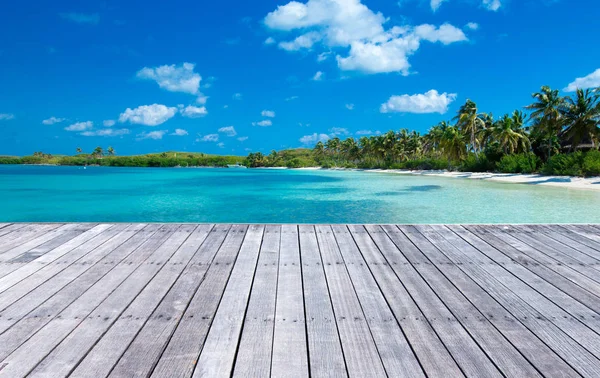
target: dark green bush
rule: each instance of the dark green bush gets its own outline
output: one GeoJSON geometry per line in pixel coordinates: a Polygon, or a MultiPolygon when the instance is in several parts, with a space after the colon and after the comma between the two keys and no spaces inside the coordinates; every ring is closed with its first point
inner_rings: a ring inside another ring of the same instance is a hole
{"type": "Polygon", "coordinates": [[[581,151],[569,154],[560,154],[552,156],[547,162],[542,169],[542,173],[549,175],[583,176],[582,163],[583,165],[584,155],[581,151]]]}
{"type": "Polygon", "coordinates": [[[496,165],[497,171],[504,173],[532,173],[537,172],[538,168],[541,163],[540,159],[533,153],[522,153],[524,154],[507,155],[503,156],[500,160],[496,165]]]}
{"type": "Polygon", "coordinates": [[[600,176],[600,151],[594,150],[595,151],[590,151],[586,153],[582,163],[582,168],[584,176],[600,176]]]}
{"type": "Polygon", "coordinates": [[[475,154],[469,154],[469,156],[463,161],[458,170],[462,172],[489,172],[494,171],[496,167],[494,163],[489,161],[487,157],[484,154],[480,154],[478,158],[475,154]]]}

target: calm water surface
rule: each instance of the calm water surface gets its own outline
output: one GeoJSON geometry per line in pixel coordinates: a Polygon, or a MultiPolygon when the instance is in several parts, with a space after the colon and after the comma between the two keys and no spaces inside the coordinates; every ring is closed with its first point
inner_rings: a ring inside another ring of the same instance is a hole
{"type": "Polygon", "coordinates": [[[377,173],[330,171],[128,168],[87,167],[0,166],[0,222],[24,221],[121,222],[211,222],[258,223],[600,223],[600,192],[526,185],[496,183],[437,177],[424,177],[377,173]]]}

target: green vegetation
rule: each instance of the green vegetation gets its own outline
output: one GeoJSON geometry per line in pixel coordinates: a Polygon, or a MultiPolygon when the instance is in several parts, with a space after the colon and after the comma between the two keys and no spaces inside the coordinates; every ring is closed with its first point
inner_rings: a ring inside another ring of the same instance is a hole
{"type": "Polygon", "coordinates": [[[543,86],[539,93],[533,93],[534,103],[524,108],[531,113],[527,115],[519,110],[496,119],[492,114],[480,112],[475,102],[468,99],[451,122],[441,122],[424,135],[404,129],[370,137],[340,139],[336,136],[324,142],[318,142],[310,155],[303,149],[298,160],[284,158],[291,155],[291,151],[273,152],[269,155],[249,154],[247,164],[252,167],[271,166],[304,166],[317,165],[322,167],[416,169],[443,169],[476,172],[533,173],[538,172],[555,175],[591,176],[600,174],[600,89],[578,90],[573,97],[559,97],[559,91],[543,86]]]}

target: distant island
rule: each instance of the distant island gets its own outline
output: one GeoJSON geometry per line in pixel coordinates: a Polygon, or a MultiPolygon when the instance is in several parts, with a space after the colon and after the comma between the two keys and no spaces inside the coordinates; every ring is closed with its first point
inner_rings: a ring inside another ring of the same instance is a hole
{"type": "Polygon", "coordinates": [[[470,172],[537,173],[552,175],[583,176],[587,177],[600,175],[600,88],[577,90],[574,96],[560,97],[558,91],[545,86],[532,95],[534,102],[525,107],[529,115],[519,110],[496,119],[492,114],[480,112],[475,102],[467,100],[452,121],[443,121],[432,127],[425,135],[405,129],[356,139],[351,137],[342,140],[337,135],[318,142],[313,149],[301,148],[278,151],[273,150],[268,154],[257,152],[244,156],[225,156],[186,152],[173,152],[119,157],[111,146],[104,150],[101,146],[87,154],[78,147],[74,156],[55,156],[41,152],[22,157],[0,156],[0,164],[40,164],[84,166],[89,165],[131,167],[224,167],[231,164],[240,163],[250,168],[269,167],[301,168],[305,167],[428,170],[444,170],[470,172]]]}

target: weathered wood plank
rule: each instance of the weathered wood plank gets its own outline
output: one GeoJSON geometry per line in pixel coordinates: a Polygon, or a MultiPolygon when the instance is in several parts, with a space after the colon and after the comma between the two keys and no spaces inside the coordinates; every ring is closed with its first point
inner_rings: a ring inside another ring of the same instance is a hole
{"type": "Polygon", "coordinates": [[[250,226],[237,258],[230,278],[212,323],[194,371],[193,377],[230,377],[235,360],[235,356],[240,337],[246,310],[256,267],[264,230],[264,226],[250,226]]]}
{"type": "Polygon", "coordinates": [[[338,246],[330,226],[316,226],[316,232],[332,303],[334,309],[342,346],[348,370],[349,376],[363,377],[371,374],[375,376],[385,376],[386,372],[362,308],[339,251],[338,246]]]}
{"type": "Polygon", "coordinates": [[[47,229],[47,225],[43,224],[27,223],[14,223],[0,230],[0,245],[5,244],[9,242],[22,235],[22,233],[29,233],[29,238],[37,232],[43,232],[44,229],[47,229]]]}
{"type": "Polygon", "coordinates": [[[37,224],[29,225],[27,230],[22,232],[14,232],[7,236],[0,245],[0,261],[6,261],[15,256],[13,250],[17,250],[21,253],[25,252],[57,236],[58,235],[51,231],[63,231],[76,228],[74,224],[37,224]],[[12,256],[7,259],[4,257],[6,252],[13,252],[6,256],[12,256]]]}
{"type": "MultiPolygon", "coordinates": [[[[409,376],[414,377],[425,376],[422,369],[401,328],[390,308],[385,298],[372,275],[361,254],[354,239],[371,239],[363,227],[351,227],[352,235],[347,226],[339,226],[333,225],[332,229],[339,248],[339,253],[336,257],[341,259],[346,268],[360,302],[372,335],[388,376],[402,377],[409,376]]],[[[365,242],[360,245],[365,246],[365,242]]]]}
{"type": "Polygon", "coordinates": [[[103,341],[93,350],[85,358],[70,376],[74,377],[105,376],[113,370],[113,376],[144,377],[149,376],[183,316],[200,284],[204,281],[207,272],[217,253],[227,253],[226,249],[221,247],[230,229],[230,225],[216,225],[211,231],[199,250],[163,300],[118,361],[113,361],[115,352],[103,352],[107,348],[111,348],[111,345],[103,345],[103,341]]]}
{"type": "MultiPolygon", "coordinates": [[[[247,227],[236,225],[231,227],[224,242],[207,272],[204,280],[194,295],[182,318],[154,369],[151,373],[153,377],[170,377],[175,376],[188,377],[192,375],[208,333],[232,270],[243,242],[248,243],[247,245],[259,245],[261,239],[258,235],[262,229],[254,227],[251,237],[245,242],[247,227]]],[[[122,377],[122,371],[126,369],[120,362],[110,375],[114,377],[122,377]]]]}
{"type": "Polygon", "coordinates": [[[29,374],[33,377],[55,377],[68,375],[92,347],[100,348],[104,345],[104,353],[115,355],[115,362],[150,316],[197,251],[200,243],[204,240],[211,228],[207,226],[200,226],[200,232],[195,232],[197,225],[183,225],[163,244],[154,253],[151,257],[154,261],[149,264],[144,264],[82,323],[66,338],[29,374]],[[105,319],[107,313],[116,317],[112,324],[105,319]],[[99,322],[95,313],[105,317],[99,322]],[[147,282],[141,291],[137,289],[147,282]]]}
{"type": "Polygon", "coordinates": [[[304,301],[305,306],[306,322],[310,375],[316,377],[348,377],[332,304],[320,254],[319,247],[314,226],[300,225],[299,229],[304,301]]]}
{"type": "Polygon", "coordinates": [[[272,354],[275,311],[278,282],[278,268],[280,251],[281,231],[281,226],[266,226],[260,251],[258,263],[244,322],[243,331],[237,353],[233,375],[239,377],[247,377],[251,376],[264,377],[271,375],[271,358],[272,354]]]}
{"type": "Polygon", "coordinates": [[[309,377],[306,332],[300,254],[298,227],[294,225],[283,225],[282,229],[280,258],[279,263],[279,277],[277,285],[277,300],[274,335],[272,367],[272,376],[279,377],[309,377]]]}
{"type": "Polygon", "coordinates": [[[362,226],[351,226],[350,228],[361,253],[401,327],[405,334],[420,363],[428,377],[460,377],[464,375],[426,318],[403,285],[404,276],[396,276],[396,267],[400,262],[395,259],[388,261],[380,251],[385,251],[395,255],[401,255],[397,248],[387,236],[380,226],[365,226],[368,236],[359,231],[362,226]]]}
{"type": "MultiPolygon", "coordinates": [[[[462,253],[463,249],[457,249],[440,235],[433,231],[428,231],[419,226],[415,226],[423,230],[422,236],[436,247],[438,251],[445,255],[470,277],[495,298],[528,328],[534,330],[537,335],[544,340],[547,344],[581,373],[590,376],[595,376],[600,367],[595,356],[586,349],[591,346],[592,350],[596,348],[586,336],[583,328],[575,325],[579,322],[574,322],[567,316],[567,329],[562,329],[553,323],[552,319],[546,315],[547,308],[538,311],[530,301],[544,302],[544,305],[549,305],[542,296],[532,290],[521,290],[525,288],[508,272],[494,269],[493,273],[484,269],[494,264],[482,264],[485,259],[479,254],[468,254],[473,258],[468,257],[462,253]],[[464,260],[477,260],[479,264],[463,264],[464,260]],[[566,335],[577,337],[577,342],[566,335]],[[582,347],[578,342],[584,342],[586,348],[582,347]],[[524,293],[525,299],[518,295],[524,293]]],[[[588,329],[587,333],[592,333],[588,329]]]]}

